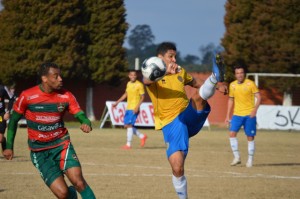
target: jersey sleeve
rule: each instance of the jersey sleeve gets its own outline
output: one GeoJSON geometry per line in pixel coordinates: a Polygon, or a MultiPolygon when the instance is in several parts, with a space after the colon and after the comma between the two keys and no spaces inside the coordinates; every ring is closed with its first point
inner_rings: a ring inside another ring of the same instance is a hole
{"type": "Polygon", "coordinates": [[[141,83],[139,83],[139,93],[140,95],[144,95],[145,93],[144,85],[141,83]]]}
{"type": "Polygon", "coordinates": [[[233,83],[230,83],[229,88],[229,97],[233,98],[234,96],[234,94],[233,83]]]}
{"type": "Polygon", "coordinates": [[[80,106],[75,97],[71,92],[68,92],[69,98],[69,112],[74,115],[80,112],[81,110],[80,106]]]}
{"type": "Polygon", "coordinates": [[[13,108],[14,111],[20,114],[24,114],[27,107],[27,98],[24,92],[23,91],[19,97],[18,97],[16,102],[14,103],[13,108]]]}
{"type": "Polygon", "coordinates": [[[252,93],[254,94],[259,92],[259,90],[254,82],[252,80],[252,93]]]}
{"type": "Polygon", "coordinates": [[[181,70],[183,74],[184,80],[184,85],[186,85],[193,81],[193,77],[189,74],[187,73],[185,69],[182,68],[181,70]]]}

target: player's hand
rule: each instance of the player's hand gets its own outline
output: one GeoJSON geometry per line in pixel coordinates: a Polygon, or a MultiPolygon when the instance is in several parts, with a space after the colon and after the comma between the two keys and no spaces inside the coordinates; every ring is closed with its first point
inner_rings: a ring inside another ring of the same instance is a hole
{"type": "Polygon", "coordinates": [[[116,107],[118,103],[113,103],[112,106],[114,109],[116,107]]]}
{"type": "Polygon", "coordinates": [[[250,114],[250,118],[254,118],[256,115],[257,111],[255,110],[253,110],[250,114]]]}
{"type": "Polygon", "coordinates": [[[216,88],[216,89],[225,95],[229,94],[228,93],[228,85],[223,83],[220,83],[216,88]]]}
{"type": "Polygon", "coordinates": [[[3,152],[3,156],[8,160],[12,160],[13,158],[13,150],[9,149],[5,149],[3,152]]]}
{"type": "Polygon", "coordinates": [[[139,107],[137,107],[132,111],[136,114],[139,112],[139,107]]]}
{"type": "Polygon", "coordinates": [[[228,118],[230,117],[226,117],[225,122],[226,126],[229,127],[231,122],[232,121],[228,118]]]}
{"type": "Polygon", "coordinates": [[[9,120],[10,116],[10,113],[8,112],[6,112],[3,117],[4,120],[9,120]]]}
{"type": "Polygon", "coordinates": [[[85,133],[90,133],[88,132],[92,131],[92,127],[86,124],[82,124],[80,127],[81,130],[85,133]]]}
{"type": "Polygon", "coordinates": [[[176,63],[174,62],[170,62],[172,63],[168,64],[166,74],[175,74],[179,72],[180,72],[181,67],[176,63]]]}

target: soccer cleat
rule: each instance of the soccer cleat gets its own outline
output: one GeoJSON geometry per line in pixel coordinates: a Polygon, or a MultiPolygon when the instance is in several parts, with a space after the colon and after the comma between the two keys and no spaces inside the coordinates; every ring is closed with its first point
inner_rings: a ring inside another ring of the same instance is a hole
{"type": "Polygon", "coordinates": [[[145,133],[143,138],[141,138],[140,146],[143,147],[144,147],[145,143],[146,143],[147,135],[145,133]]]}
{"type": "Polygon", "coordinates": [[[253,165],[251,161],[247,161],[246,166],[247,168],[251,168],[253,165]]]}
{"type": "Polygon", "coordinates": [[[121,147],[123,150],[130,150],[131,148],[131,146],[125,145],[121,147]]]}
{"type": "Polygon", "coordinates": [[[239,164],[241,164],[241,162],[240,158],[234,158],[231,164],[231,166],[235,166],[239,164]]]}
{"type": "Polygon", "coordinates": [[[222,56],[219,54],[214,54],[213,57],[213,64],[212,71],[218,82],[224,82],[225,78],[225,66],[222,56]]]}

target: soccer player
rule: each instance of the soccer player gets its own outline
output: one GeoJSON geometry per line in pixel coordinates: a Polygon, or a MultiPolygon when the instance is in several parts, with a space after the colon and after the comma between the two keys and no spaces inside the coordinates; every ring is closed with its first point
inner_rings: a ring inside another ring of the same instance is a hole
{"type": "Polygon", "coordinates": [[[210,107],[207,101],[214,93],[216,88],[216,83],[224,81],[224,65],[221,63],[217,65],[215,57],[213,60],[213,73],[205,80],[203,84],[196,81],[192,76],[187,73],[185,69],[178,66],[176,62],[176,56],[177,52],[175,43],[169,42],[162,42],[157,49],[157,56],[161,58],[165,63],[167,67],[167,71],[165,76],[162,79],[155,82],[145,78],[143,80],[154,107],[155,129],[158,130],[162,129],[165,142],[167,147],[166,154],[171,167],[173,176],[172,177],[173,185],[177,194],[180,199],[184,199],[188,198],[187,187],[187,180],[184,174],[184,165],[189,149],[189,139],[200,131],[206,120],[210,112],[210,107]],[[189,101],[184,88],[186,85],[194,87],[191,99],[189,101]]]}
{"type": "Polygon", "coordinates": [[[134,125],[137,117],[139,113],[139,109],[144,99],[144,93],[145,95],[144,86],[140,81],[137,80],[137,72],[133,70],[131,70],[128,74],[129,81],[128,81],[125,92],[113,105],[113,107],[117,107],[118,103],[126,99],[127,97],[127,106],[124,118],[124,126],[127,130],[127,143],[121,148],[126,150],[131,149],[131,144],[133,136],[134,135],[138,136],[140,139],[140,147],[144,147],[147,137],[147,135],[145,134],[140,133],[134,125]]]}
{"type": "Polygon", "coordinates": [[[230,83],[229,88],[229,95],[227,112],[225,122],[230,125],[230,131],[229,135],[231,148],[233,152],[234,158],[231,164],[233,166],[241,164],[240,153],[239,155],[238,145],[237,134],[242,126],[244,127],[244,131],[247,137],[248,143],[248,160],[245,167],[252,167],[253,163],[253,158],[255,150],[255,143],[254,139],[256,134],[256,114],[260,104],[261,100],[261,96],[257,87],[254,82],[249,79],[246,79],[246,68],[240,65],[234,67],[235,76],[236,80],[230,83]],[[230,118],[233,109],[233,115],[230,121],[230,118]]]}
{"type": "Polygon", "coordinates": [[[83,177],[81,166],[70,139],[70,135],[68,131],[64,126],[63,117],[66,111],[74,115],[81,123],[80,129],[85,133],[89,133],[92,129],[90,121],[80,107],[72,93],[62,88],[63,83],[60,70],[56,64],[52,63],[45,63],[40,66],[39,75],[42,84],[37,85],[22,92],[13,107],[13,110],[8,127],[7,146],[6,150],[3,152],[6,159],[13,160],[13,155],[14,140],[16,133],[18,120],[24,115],[27,121],[28,135],[28,143],[32,162],[39,172],[44,181],[57,198],[77,198],[76,189],[83,199],[93,199],[95,197],[93,192],[83,177]],[[68,187],[64,178],[65,174],[74,186],[68,187]]]}
{"type": "Polygon", "coordinates": [[[15,100],[14,94],[12,94],[6,86],[0,85],[0,142],[2,150],[2,152],[5,150],[6,146],[6,140],[5,136],[4,136],[7,125],[7,121],[10,117],[10,113],[13,106],[13,104],[15,100]],[[6,99],[10,100],[8,102],[7,109],[5,103],[5,99],[6,99]]]}

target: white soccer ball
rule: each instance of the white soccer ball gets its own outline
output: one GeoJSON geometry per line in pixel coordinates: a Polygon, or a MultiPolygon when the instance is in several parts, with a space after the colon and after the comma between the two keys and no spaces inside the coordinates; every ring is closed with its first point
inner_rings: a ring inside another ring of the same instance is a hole
{"type": "Polygon", "coordinates": [[[152,81],[157,81],[163,78],[166,73],[166,66],[164,62],[161,58],[157,57],[151,57],[149,58],[144,60],[141,70],[142,70],[143,77],[152,81]]]}

